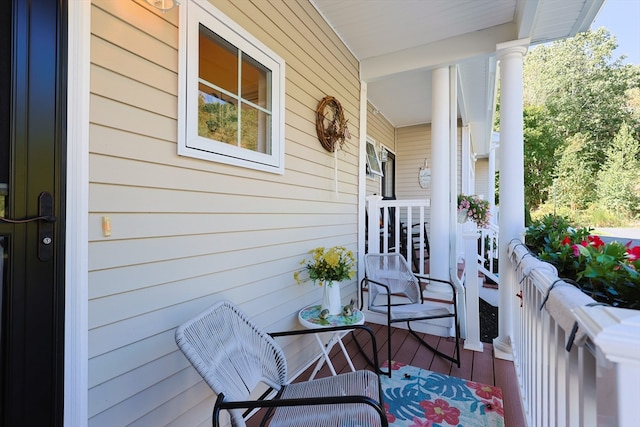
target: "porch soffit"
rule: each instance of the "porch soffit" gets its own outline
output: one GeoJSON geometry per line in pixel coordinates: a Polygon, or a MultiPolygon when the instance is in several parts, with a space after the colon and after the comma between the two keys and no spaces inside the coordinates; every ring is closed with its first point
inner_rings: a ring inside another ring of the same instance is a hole
{"type": "Polygon", "coordinates": [[[368,83],[368,99],[396,128],[431,122],[431,70],[438,67],[459,64],[459,93],[463,98],[458,103],[458,116],[471,128],[474,147],[479,155],[487,154],[490,146],[495,86],[495,52],[497,44],[530,37],[532,45],[569,37],[588,29],[605,0],[461,0],[453,2],[434,0],[309,0],[360,62],[362,80],[368,83]]]}

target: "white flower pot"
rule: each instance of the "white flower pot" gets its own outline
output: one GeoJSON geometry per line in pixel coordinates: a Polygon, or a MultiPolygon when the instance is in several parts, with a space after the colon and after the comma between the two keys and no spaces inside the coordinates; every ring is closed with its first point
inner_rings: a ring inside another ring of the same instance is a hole
{"type": "Polygon", "coordinates": [[[464,210],[459,210],[457,213],[457,217],[458,223],[462,224],[466,222],[468,219],[468,210],[466,209],[462,209],[464,210]]]}
{"type": "Polygon", "coordinates": [[[323,286],[323,292],[322,309],[328,309],[330,315],[338,315],[342,313],[341,297],[340,290],[340,282],[336,282],[326,281],[323,286]]]}

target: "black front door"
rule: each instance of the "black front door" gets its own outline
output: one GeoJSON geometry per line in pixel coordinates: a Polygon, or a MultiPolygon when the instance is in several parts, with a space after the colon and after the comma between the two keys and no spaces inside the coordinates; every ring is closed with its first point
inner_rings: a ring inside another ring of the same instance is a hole
{"type": "Polygon", "coordinates": [[[66,61],[66,2],[58,0],[14,0],[4,3],[0,19],[0,304],[0,426],[60,426],[63,420],[64,302],[64,256],[63,167],[66,86],[64,68],[66,61]]]}

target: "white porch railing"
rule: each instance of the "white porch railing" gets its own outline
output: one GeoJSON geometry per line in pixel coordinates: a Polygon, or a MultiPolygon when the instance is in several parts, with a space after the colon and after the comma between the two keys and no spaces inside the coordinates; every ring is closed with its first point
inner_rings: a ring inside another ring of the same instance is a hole
{"type": "Polygon", "coordinates": [[[429,207],[429,199],[409,200],[382,200],[382,196],[367,196],[367,213],[368,217],[367,228],[367,252],[374,253],[401,252],[409,264],[413,265],[415,256],[417,260],[418,274],[424,274],[424,261],[426,255],[423,242],[425,242],[425,227],[420,225],[425,225],[425,208],[429,207]],[[414,228],[413,224],[420,224],[414,228]]]}
{"type": "Polygon", "coordinates": [[[514,241],[509,246],[511,265],[515,270],[516,283],[508,284],[502,290],[509,289],[521,299],[514,299],[511,343],[526,417],[530,426],[542,427],[547,426],[611,426],[628,427],[637,426],[640,421],[640,406],[638,399],[640,392],[640,311],[600,306],[577,288],[558,279],[556,270],[549,264],[536,259],[522,243],[514,241]]]}
{"type": "Polygon", "coordinates": [[[488,228],[483,228],[479,229],[480,233],[480,240],[478,246],[478,270],[496,283],[498,283],[498,256],[499,230],[496,224],[490,223],[488,228]]]}

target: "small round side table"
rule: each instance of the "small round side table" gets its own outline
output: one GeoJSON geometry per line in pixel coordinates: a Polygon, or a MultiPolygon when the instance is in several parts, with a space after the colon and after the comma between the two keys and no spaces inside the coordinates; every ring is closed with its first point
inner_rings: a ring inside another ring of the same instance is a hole
{"type": "Polygon", "coordinates": [[[325,344],[320,337],[323,328],[364,324],[364,314],[358,310],[354,310],[352,316],[336,315],[329,315],[324,319],[320,319],[321,305],[311,305],[300,310],[298,317],[300,324],[307,329],[319,329],[318,333],[314,334],[317,342],[322,353],[310,378],[313,379],[319,371],[325,362],[333,375],[337,375],[329,357],[329,353],[335,344],[339,345],[351,370],[355,371],[352,361],[341,339],[349,332],[347,331],[332,331],[329,341],[325,344]]]}

